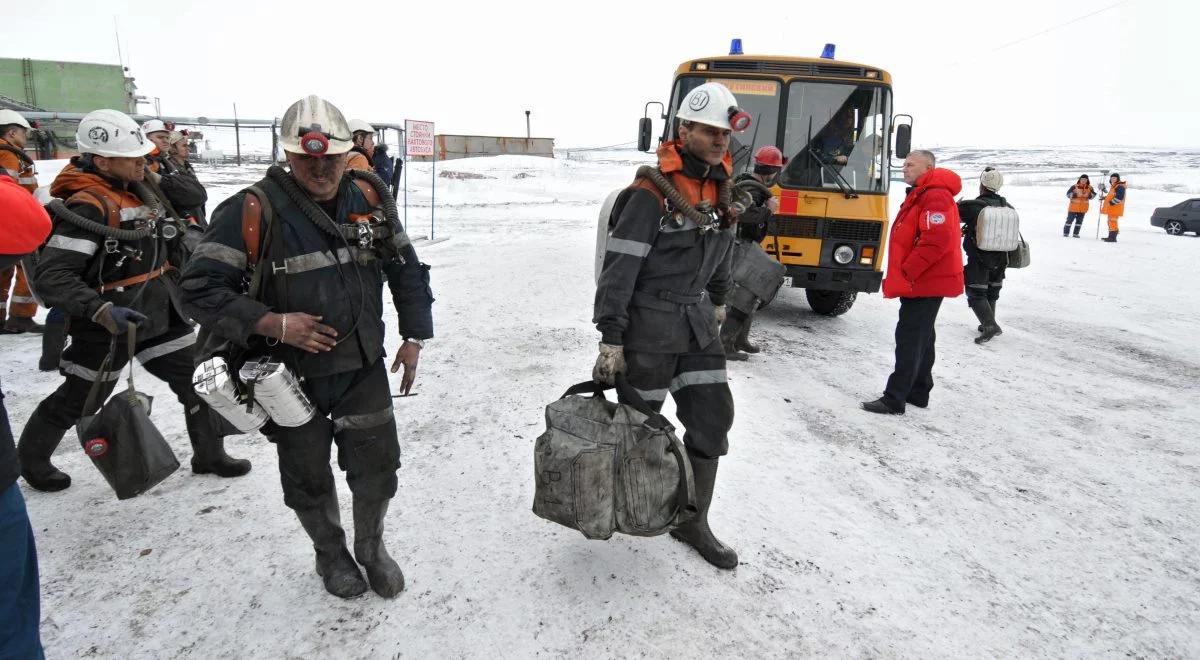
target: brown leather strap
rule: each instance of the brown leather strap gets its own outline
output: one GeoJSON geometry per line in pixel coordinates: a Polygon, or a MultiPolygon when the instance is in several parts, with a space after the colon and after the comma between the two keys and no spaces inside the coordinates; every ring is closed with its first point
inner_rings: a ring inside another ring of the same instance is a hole
{"type": "Polygon", "coordinates": [[[79,191],[97,200],[102,211],[105,214],[107,225],[112,228],[120,228],[120,210],[114,206],[106,196],[89,188],[79,191]]]}
{"type": "Polygon", "coordinates": [[[169,262],[159,268],[145,273],[112,282],[105,283],[96,289],[99,293],[103,293],[120,288],[131,286],[157,278],[170,271],[175,269],[169,262]]]}
{"type": "Polygon", "coordinates": [[[246,250],[248,266],[252,268],[256,265],[260,255],[262,222],[262,204],[255,194],[247,192],[244,196],[242,219],[242,235],[246,250]]]}

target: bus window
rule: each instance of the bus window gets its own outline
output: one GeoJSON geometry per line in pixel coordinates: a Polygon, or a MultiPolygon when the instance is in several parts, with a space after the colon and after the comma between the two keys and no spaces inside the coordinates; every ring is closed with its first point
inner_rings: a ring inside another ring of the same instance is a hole
{"type": "Polygon", "coordinates": [[[879,86],[859,86],[851,84],[798,81],[790,84],[788,91],[783,152],[791,158],[780,179],[780,186],[797,188],[829,188],[863,192],[887,192],[889,163],[885,157],[888,134],[888,91],[879,86]]]}

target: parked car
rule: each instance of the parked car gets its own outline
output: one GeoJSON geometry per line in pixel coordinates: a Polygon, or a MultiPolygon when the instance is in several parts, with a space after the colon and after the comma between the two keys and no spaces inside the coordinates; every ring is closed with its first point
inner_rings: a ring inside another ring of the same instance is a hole
{"type": "Polygon", "coordinates": [[[1193,232],[1200,237],[1200,198],[1192,198],[1170,207],[1156,208],[1151,219],[1151,226],[1162,227],[1170,235],[1181,235],[1187,232],[1193,232]]]}

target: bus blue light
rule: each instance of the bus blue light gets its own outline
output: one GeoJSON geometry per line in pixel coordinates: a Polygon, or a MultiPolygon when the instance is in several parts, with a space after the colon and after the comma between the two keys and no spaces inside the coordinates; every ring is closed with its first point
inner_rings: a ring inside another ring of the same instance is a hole
{"type": "Polygon", "coordinates": [[[832,43],[828,43],[824,45],[824,49],[820,57],[826,59],[835,59],[835,50],[836,46],[832,43]]]}
{"type": "Polygon", "coordinates": [[[733,38],[731,42],[730,50],[728,55],[743,55],[742,39],[738,38],[733,38]]]}

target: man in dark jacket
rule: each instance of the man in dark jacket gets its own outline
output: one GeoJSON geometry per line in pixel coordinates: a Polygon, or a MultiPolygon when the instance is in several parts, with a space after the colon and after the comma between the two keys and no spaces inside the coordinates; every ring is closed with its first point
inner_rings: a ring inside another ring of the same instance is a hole
{"type": "Polygon", "coordinates": [[[967,256],[964,277],[968,304],[979,320],[979,336],[974,340],[978,344],[985,343],[1003,332],[995,319],[995,311],[1008,262],[1008,252],[981,250],[976,243],[977,221],[982,211],[988,207],[1012,207],[1005,198],[997,194],[1003,183],[1002,173],[994,167],[986,167],[980,178],[979,196],[973,200],[965,200],[958,203],[959,216],[963,225],[963,248],[967,256]]]}
{"type": "Polygon", "coordinates": [[[883,414],[903,414],[907,403],[923,408],[928,405],[930,392],[933,387],[932,369],[935,359],[935,323],[943,298],[960,296],[964,290],[962,254],[959,248],[960,224],[954,198],[961,190],[961,178],[951,170],[936,168],[934,154],[924,150],[914,150],[905,159],[902,178],[910,187],[892,226],[888,243],[888,264],[883,285],[885,298],[900,298],[899,317],[895,333],[895,368],[880,399],[861,404],[866,411],[883,414]]]}
{"type": "Polygon", "coordinates": [[[72,479],[52,465],[50,458],[67,430],[89,411],[84,410],[92,384],[99,380],[98,401],[106,400],[127,361],[134,356],[152,374],[166,382],[182,404],[193,450],[192,472],[232,478],[249,472],[251,463],[226,456],[213,413],[192,387],[194,332],[179,308],[178,273],[174,267],[183,251],[183,230],[161,216],[161,201],[141,185],[146,171],[144,157],[152,148],[131,118],[115,110],[98,110],[83,117],[76,137],[81,155],[73,159],[51,185],[51,195],[67,201],[36,268],[35,285],[48,304],[67,313],[71,344],[62,354],[59,369],[65,379],[61,386],[38,406],[23,429],[18,447],[23,477],[35,489],[54,492],[69,487],[72,479]],[[118,341],[107,372],[100,371],[115,336],[126,334],[131,323],[138,325],[135,356],[128,355],[125,341],[118,341]]]}
{"type": "MultiPolygon", "coordinates": [[[[768,234],[774,212],[778,210],[778,201],[768,188],[774,184],[787,160],[779,149],[772,145],[766,145],[756,151],[753,158],[753,171],[741,174],[735,180],[735,184],[750,196],[752,204],[739,215],[736,230],[738,249],[744,251],[748,245],[761,252],[759,245],[768,234]]],[[[743,361],[748,359],[748,354],[760,353],[760,348],[750,342],[748,337],[754,314],[760,302],[753,294],[746,292],[731,299],[726,319],[721,328],[721,340],[728,360],[743,361]]],[[[733,266],[737,267],[737,252],[735,252],[733,266]]]]}
{"type": "Polygon", "coordinates": [[[727,88],[717,83],[704,83],[686,96],[677,115],[680,122],[679,141],[666,142],[658,149],[658,171],[639,176],[618,198],[611,215],[613,224],[595,296],[594,320],[602,337],[593,376],[599,382],[612,384],[620,374],[657,411],[670,391],[676,403],[696,481],[699,515],[670,534],[694,547],[708,562],[730,570],[738,564],[736,552],[714,537],[707,520],[719,459],[729,451],[727,435],[733,420],[733,399],[727,383],[725,356],[718,335],[718,324],[724,320],[725,299],[731,288],[730,259],[733,236],[728,227],[733,213],[721,204],[721,188],[731,189],[731,163],[727,152],[736,100],[727,88]],[[673,202],[669,214],[663,196],[675,193],[682,196],[690,212],[673,202]]]}
{"type": "Polygon", "coordinates": [[[293,509],[314,544],[317,570],[328,592],[343,598],[355,597],[368,589],[354,559],[364,566],[371,588],[385,598],[395,597],[404,587],[404,576],[383,545],[382,535],[389,502],[396,492],[400,449],[384,358],[383,285],[386,278],[398,316],[398,329],[403,342],[390,371],[404,370],[400,394],[410,394],[423,342],[433,335],[428,267],[421,263],[397,219],[385,216],[371,196],[385,199],[386,193],[359,179],[364,175],[346,168],[352,133],[339,109],[324,100],[312,95],[292,104],[281,121],[281,140],[291,171],[272,166],[266,178],[222,204],[184,273],[185,307],[206,331],[233,344],[237,354],[279,360],[302,379],[302,391],[317,412],[308,422],[292,428],[269,422],[262,431],[277,447],[284,503],[293,509]],[[353,558],[346,547],[329,459],[334,442],[353,497],[355,536],[353,558]],[[246,293],[256,270],[265,279],[256,299],[246,293]],[[263,209],[259,224],[248,211],[257,204],[263,209]]]}
{"type": "Polygon", "coordinates": [[[374,151],[373,164],[376,173],[384,182],[388,184],[394,196],[396,191],[392,186],[394,171],[394,162],[392,157],[388,153],[388,145],[382,142],[375,145],[374,151]]]}
{"type": "Polygon", "coordinates": [[[208,197],[206,192],[189,160],[190,148],[187,135],[179,131],[171,131],[167,140],[169,144],[168,156],[163,162],[163,171],[167,171],[171,174],[190,180],[189,190],[194,193],[198,192],[202,198],[198,204],[176,206],[176,210],[179,214],[181,219],[198,226],[202,229],[207,228],[206,204],[208,197]]]}
{"type": "MultiPolygon", "coordinates": [[[[33,532],[17,480],[20,470],[3,395],[0,390],[0,658],[42,658],[39,630],[40,620],[40,603],[38,565],[33,532]]],[[[45,239],[51,228],[50,219],[37,201],[15,182],[4,175],[0,175],[0,270],[14,265],[23,255],[36,249],[45,239]]]]}

